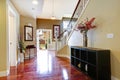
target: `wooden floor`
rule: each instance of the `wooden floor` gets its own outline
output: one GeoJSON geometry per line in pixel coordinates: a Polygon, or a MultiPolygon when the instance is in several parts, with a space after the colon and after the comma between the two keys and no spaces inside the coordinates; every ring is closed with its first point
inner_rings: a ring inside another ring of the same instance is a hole
{"type": "Polygon", "coordinates": [[[16,67],[11,67],[9,76],[5,77],[0,77],[0,80],[91,80],[91,79],[81,72],[77,70],[72,66],[71,67],[69,59],[65,58],[55,57],[55,52],[53,51],[42,50],[37,53],[37,57],[33,58],[29,60],[25,60],[25,62],[23,63],[18,64],[18,66],[16,67]]]}

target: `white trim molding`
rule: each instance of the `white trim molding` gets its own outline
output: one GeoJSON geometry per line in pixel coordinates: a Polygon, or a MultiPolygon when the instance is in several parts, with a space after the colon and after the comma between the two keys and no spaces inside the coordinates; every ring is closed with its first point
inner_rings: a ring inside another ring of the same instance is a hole
{"type": "Polygon", "coordinates": [[[113,76],[111,76],[111,80],[120,80],[120,79],[117,78],[113,76]]]}
{"type": "Polygon", "coordinates": [[[0,71],[0,77],[5,76],[7,76],[9,74],[9,70],[5,70],[7,71],[0,71]]]}
{"type": "Polygon", "coordinates": [[[64,57],[70,59],[70,57],[68,55],[60,54],[55,55],[58,57],[64,57]]]}

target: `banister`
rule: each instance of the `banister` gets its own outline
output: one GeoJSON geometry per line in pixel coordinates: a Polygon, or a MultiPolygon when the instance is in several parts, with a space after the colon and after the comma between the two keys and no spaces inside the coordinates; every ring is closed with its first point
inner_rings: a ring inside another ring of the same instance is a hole
{"type": "Polygon", "coordinates": [[[74,15],[75,15],[75,13],[81,1],[82,0],[79,0],[76,6],[71,18],[69,23],[68,26],[70,26],[72,20],[74,15]]]}
{"type": "Polygon", "coordinates": [[[68,28],[68,37],[67,42],[70,38],[70,37],[72,34],[74,30],[74,29],[79,22],[80,19],[82,15],[85,10],[87,5],[90,0],[79,0],[74,11],[69,23],[68,28]],[[75,22],[74,23],[73,25],[73,20],[76,18],[73,18],[77,16],[75,15],[76,13],[78,17],[77,17],[75,22]],[[69,31],[69,29],[70,29],[70,30],[69,31]]]}

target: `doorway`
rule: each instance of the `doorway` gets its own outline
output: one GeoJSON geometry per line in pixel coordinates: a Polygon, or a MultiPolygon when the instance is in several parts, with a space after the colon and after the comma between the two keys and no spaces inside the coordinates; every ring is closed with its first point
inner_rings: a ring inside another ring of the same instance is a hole
{"type": "Polygon", "coordinates": [[[52,43],[52,30],[50,29],[38,29],[37,32],[37,50],[46,50],[44,49],[50,50],[52,46],[51,47],[52,43]]]}
{"type": "Polygon", "coordinates": [[[14,10],[12,10],[12,9],[9,5],[8,10],[8,39],[9,45],[8,43],[9,47],[9,63],[8,61],[9,66],[16,66],[17,64],[17,41],[16,36],[17,38],[16,26],[17,22],[16,24],[16,16],[14,10]]]}

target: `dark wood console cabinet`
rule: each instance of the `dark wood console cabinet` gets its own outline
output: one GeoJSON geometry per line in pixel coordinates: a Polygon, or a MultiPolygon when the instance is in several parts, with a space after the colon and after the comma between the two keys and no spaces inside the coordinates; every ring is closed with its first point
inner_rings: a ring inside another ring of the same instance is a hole
{"type": "Polygon", "coordinates": [[[71,64],[79,70],[83,72],[92,78],[92,80],[111,80],[111,75],[110,60],[110,50],[106,50],[95,48],[88,48],[76,46],[72,46],[71,49],[71,64]]]}

